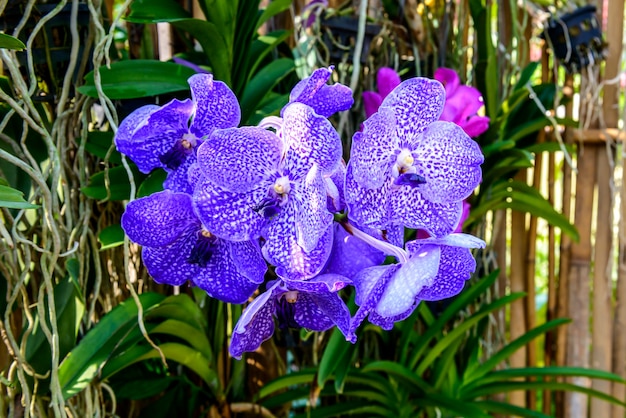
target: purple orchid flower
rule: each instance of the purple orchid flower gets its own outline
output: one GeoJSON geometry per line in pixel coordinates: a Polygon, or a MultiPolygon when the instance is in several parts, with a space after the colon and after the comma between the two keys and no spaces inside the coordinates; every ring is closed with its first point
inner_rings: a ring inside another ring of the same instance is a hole
{"type": "Polygon", "coordinates": [[[169,173],[163,187],[172,190],[191,194],[194,188],[188,182],[187,170],[196,160],[196,149],[215,129],[236,127],[240,120],[240,108],[234,93],[223,82],[215,81],[211,74],[196,74],[189,78],[188,82],[191,88],[192,100],[179,101],[175,99],[161,107],[154,105],[143,106],[132,113],[121,123],[115,137],[115,143],[119,151],[129,157],[143,173],[148,173],[156,168],[163,168],[169,173]]]}
{"type": "Polygon", "coordinates": [[[317,114],[325,117],[329,117],[339,111],[347,110],[351,108],[354,102],[351,89],[343,84],[337,83],[330,85],[326,84],[333,72],[335,66],[331,66],[327,68],[321,68],[314,71],[312,75],[298,82],[291,92],[290,96],[289,103],[299,102],[307,105],[314,109],[317,114]]]}
{"type": "Polygon", "coordinates": [[[353,278],[356,289],[355,301],[359,307],[351,322],[350,331],[354,332],[367,316],[370,322],[387,330],[391,329],[394,323],[409,317],[421,300],[434,301],[451,297],[459,293],[475,269],[476,263],[470,252],[470,248],[484,248],[485,242],[467,234],[452,234],[445,237],[411,241],[406,244],[406,251],[382,242],[377,243],[370,237],[363,238],[369,243],[398,258],[399,264],[376,266],[364,269],[353,278]]]}
{"type": "MultiPolygon", "coordinates": [[[[268,284],[268,288],[264,293],[258,296],[247,306],[234,329],[229,350],[231,355],[238,359],[246,352],[255,351],[263,342],[271,337],[275,329],[274,317],[278,318],[278,326],[284,328],[304,328],[314,331],[322,331],[327,330],[336,325],[345,336],[348,341],[354,342],[357,338],[349,331],[350,323],[350,313],[347,307],[337,292],[351,282],[347,278],[334,274],[324,274],[306,281],[284,277],[268,284]]],[[[280,268],[276,272],[281,275],[280,268]]]]}
{"type": "Polygon", "coordinates": [[[304,8],[302,14],[306,19],[304,27],[309,28],[314,25],[322,11],[328,7],[328,0],[310,0],[304,8]]]}
{"type": "Polygon", "coordinates": [[[484,105],[480,91],[473,87],[460,84],[460,80],[458,74],[452,69],[440,67],[435,71],[434,78],[442,83],[446,90],[446,103],[441,116],[440,120],[449,121],[457,124],[471,137],[476,137],[488,130],[490,118],[484,116],[480,116],[476,113],[484,105]]]}
{"type": "Polygon", "coordinates": [[[244,303],[263,281],[267,267],[262,257],[258,243],[253,241],[231,242],[218,238],[203,227],[193,210],[190,195],[165,190],[130,202],[121,218],[122,227],[132,241],[143,246],[143,260],[149,273],[157,283],[180,286],[189,280],[215,298],[230,303],[244,303]]]}
{"type": "Polygon", "coordinates": [[[262,249],[267,260],[274,265],[285,267],[288,273],[309,277],[317,275],[326,261],[332,245],[332,216],[327,207],[327,186],[323,176],[333,174],[339,167],[342,149],[339,135],[328,120],[303,103],[295,102],[284,108],[282,120],[273,118],[276,133],[260,127],[247,127],[217,131],[198,149],[198,161],[205,179],[199,183],[194,192],[194,205],[204,225],[218,236],[235,241],[252,239],[263,235],[266,241],[262,249]]]}
{"type": "Polygon", "coordinates": [[[356,133],[353,138],[351,157],[347,170],[345,187],[346,199],[350,218],[361,226],[377,229],[386,229],[391,225],[399,224],[406,227],[426,230],[431,236],[440,237],[450,233],[458,226],[462,211],[462,201],[470,195],[481,180],[481,165],[484,159],[479,146],[458,126],[449,122],[438,121],[444,105],[445,91],[438,81],[425,78],[413,78],[403,82],[386,97],[377,112],[364,122],[364,131],[356,133]]]}

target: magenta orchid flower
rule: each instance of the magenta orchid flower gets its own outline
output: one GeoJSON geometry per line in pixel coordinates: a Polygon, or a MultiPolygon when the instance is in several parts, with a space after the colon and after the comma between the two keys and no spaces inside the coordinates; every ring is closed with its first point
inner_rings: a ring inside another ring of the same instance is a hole
{"type": "MultiPolygon", "coordinates": [[[[439,120],[452,122],[458,125],[471,137],[475,137],[486,131],[489,125],[489,118],[477,114],[478,110],[484,105],[480,91],[471,86],[461,85],[458,74],[452,69],[441,67],[435,71],[434,78],[444,85],[446,92],[446,99],[443,111],[439,120]]],[[[374,91],[363,91],[363,102],[365,113],[367,119],[377,111],[383,101],[392,90],[400,84],[401,80],[397,72],[389,67],[383,67],[378,70],[377,77],[378,92],[374,91]]]]}
{"type": "Polygon", "coordinates": [[[478,136],[487,130],[489,125],[489,118],[477,114],[478,110],[484,105],[480,91],[473,87],[461,84],[458,74],[452,69],[441,67],[435,71],[434,78],[439,81],[444,85],[446,92],[446,102],[440,120],[453,122],[460,126],[470,137],[474,137],[478,136]]]}

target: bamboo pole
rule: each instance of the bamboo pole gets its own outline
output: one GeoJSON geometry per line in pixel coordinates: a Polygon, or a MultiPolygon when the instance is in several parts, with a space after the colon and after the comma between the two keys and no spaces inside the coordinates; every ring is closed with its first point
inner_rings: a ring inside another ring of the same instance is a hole
{"type": "MultiPolygon", "coordinates": [[[[612,179],[612,165],[607,151],[603,145],[593,147],[597,149],[597,215],[594,254],[593,297],[591,367],[602,370],[610,371],[612,367],[612,329],[610,325],[613,317],[611,272],[612,260],[612,194],[610,186],[612,179]]],[[[609,417],[611,413],[611,404],[596,398],[591,398],[590,417],[609,417]]],[[[592,388],[607,394],[611,393],[611,382],[604,380],[593,380],[592,388]]]]}
{"type": "MultiPolygon", "coordinates": [[[[528,291],[527,286],[526,270],[527,240],[526,214],[518,211],[512,211],[511,216],[510,277],[510,287],[511,293],[528,291]]],[[[510,315],[509,334],[510,340],[514,340],[527,332],[526,298],[522,298],[512,302],[510,308],[510,315]]],[[[528,351],[526,345],[510,356],[509,363],[512,368],[522,368],[526,366],[528,351]]],[[[526,394],[522,391],[515,391],[510,393],[509,403],[524,407],[526,406],[526,394]]],[[[519,181],[527,182],[526,178],[527,170],[523,168],[514,178],[519,181]]]]}
{"type": "MultiPolygon", "coordinates": [[[[572,239],[566,234],[561,234],[559,250],[559,269],[557,293],[556,313],[556,317],[561,318],[567,317],[569,309],[568,293],[568,281],[571,252],[572,239]]],[[[572,167],[565,162],[563,167],[562,194],[562,207],[561,211],[564,216],[573,222],[571,206],[572,202],[572,167]]],[[[556,343],[555,362],[557,366],[564,366],[566,362],[567,330],[566,326],[562,326],[557,329],[556,338],[556,343]]],[[[564,396],[563,392],[557,392],[555,395],[556,416],[561,417],[565,416],[565,411],[564,396]]],[[[566,95],[570,95],[570,100],[573,84],[573,76],[568,76],[565,81],[564,91],[566,95]]],[[[566,107],[566,117],[572,117],[572,103],[571,99],[566,107]]],[[[571,129],[565,132],[565,143],[572,144],[571,129]]]]}
{"type": "MultiPolygon", "coordinates": [[[[580,238],[579,242],[573,242],[571,246],[571,256],[569,264],[568,285],[568,316],[572,321],[567,328],[567,365],[577,367],[589,367],[589,355],[590,333],[589,327],[590,307],[589,291],[590,287],[591,251],[591,217],[590,210],[593,206],[594,188],[596,172],[597,148],[589,146],[579,149],[577,160],[575,215],[575,223],[578,228],[580,238]]],[[[569,418],[587,418],[588,396],[578,393],[567,393],[565,397],[565,416],[569,418]]],[[[577,377],[570,379],[572,383],[586,387],[590,385],[589,379],[584,377],[577,377]]]]}

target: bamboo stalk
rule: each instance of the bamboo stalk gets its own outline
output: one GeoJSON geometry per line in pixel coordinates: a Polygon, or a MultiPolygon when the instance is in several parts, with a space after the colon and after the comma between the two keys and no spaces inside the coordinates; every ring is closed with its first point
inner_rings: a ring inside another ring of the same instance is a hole
{"type": "MultiPolygon", "coordinates": [[[[578,228],[580,238],[578,242],[573,242],[571,246],[571,257],[569,265],[568,284],[568,299],[569,303],[568,316],[572,321],[567,328],[567,365],[578,367],[589,367],[589,355],[590,333],[589,327],[590,305],[589,290],[590,286],[591,254],[591,223],[590,208],[593,207],[594,189],[596,174],[597,148],[589,146],[579,150],[577,164],[575,214],[575,223],[578,228]]],[[[565,397],[565,416],[572,418],[587,418],[588,396],[577,393],[567,393],[565,397]]],[[[588,378],[578,377],[569,379],[572,383],[582,386],[589,387],[590,383],[588,378]]]]}
{"type": "MultiPolygon", "coordinates": [[[[527,243],[526,214],[518,211],[512,211],[511,215],[510,280],[510,287],[511,293],[528,291],[526,275],[526,261],[527,243]]],[[[511,305],[510,313],[509,338],[513,340],[525,334],[528,330],[525,298],[514,301],[511,305]]],[[[509,359],[509,363],[512,368],[518,368],[525,367],[527,363],[527,354],[528,352],[527,345],[514,353],[509,359]]],[[[522,391],[515,391],[510,393],[509,403],[519,406],[526,407],[526,394],[522,391]]],[[[523,169],[515,177],[516,180],[526,182],[526,178],[527,170],[523,169]]]]}
{"type": "MultiPolygon", "coordinates": [[[[553,225],[548,224],[548,296],[546,317],[546,321],[550,321],[556,318],[557,300],[556,264],[555,245],[555,231],[553,225]]],[[[555,362],[556,346],[556,332],[550,332],[546,334],[544,344],[544,364],[546,367],[550,366],[555,362]]],[[[555,153],[548,153],[548,200],[552,206],[555,206],[555,153]]],[[[546,389],[543,394],[543,414],[549,414],[552,412],[552,392],[546,389]]]]}
{"type": "MultiPolygon", "coordinates": [[[[569,303],[568,298],[568,285],[567,278],[569,274],[569,266],[571,255],[571,247],[572,239],[567,235],[561,233],[559,251],[559,271],[557,292],[556,315],[558,318],[567,317],[569,303]]],[[[563,206],[561,212],[568,219],[573,221],[571,208],[572,198],[572,168],[569,164],[565,163],[563,167],[562,201],[563,206]]],[[[557,329],[556,342],[555,362],[557,366],[564,366],[566,361],[567,328],[563,326],[557,329]]],[[[560,417],[565,416],[565,411],[564,396],[563,392],[557,392],[555,396],[556,416],[560,417]]],[[[567,76],[565,82],[566,91],[571,92],[573,85],[573,76],[567,76]]],[[[572,141],[570,130],[565,131],[565,142],[570,145],[572,141]]],[[[571,117],[572,113],[571,100],[566,107],[566,116],[571,117]]]]}
{"type": "MultiPolygon", "coordinates": [[[[596,146],[597,150],[597,214],[594,255],[593,296],[591,367],[603,370],[610,371],[612,367],[612,329],[609,325],[613,316],[611,274],[612,268],[612,196],[610,185],[612,178],[611,164],[607,150],[602,146],[596,146]]],[[[611,406],[608,402],[593,398],[591,400],[590,417],[609,417],[611,413],[611,406]]],[[[604,380],[593,380],[592,388],[607,394],[611,393],[611,382],[604,380]]]]}

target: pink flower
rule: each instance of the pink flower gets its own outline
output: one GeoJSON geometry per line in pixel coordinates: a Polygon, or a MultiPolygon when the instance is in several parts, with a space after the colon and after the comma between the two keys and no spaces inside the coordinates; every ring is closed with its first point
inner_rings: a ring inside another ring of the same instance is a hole
{"type": "Polygon", "coordinates": [[[383,67],[378,70],[377,77],[377,84],[378,92],[374,91],[363,91],[363,101],[366,119],[375,113],[376,113],[384,98],[396,87],[400,84],[401,80],[397,72],[391,68],[383,67]]]}
{"type": "MultiPolygon", "coordinates": [[[[434,78],[444,85],[446,92],[446,100],[440,120],[453,122],[460,126],[470,137],[475,137],[486,131],[489,125],[489,118],[476,114],[483,105],[482,97],[480,91],[473,87],[461,85],[459,77],[454,70],[443,67],[436,70],[434,78]]],[[[368,118],[377,111],[383,100],[401,81],[397,72],[391,68],[383,67],[378,70],[377,77],[378,92],[374,91],[363,91],[363,101],[366,118],[368,118]]]]}
{"type": "Polygon", "coordinates": [[[435,71],[434,78],[442,83],[446,90],[446,103],[442,114],[440,120],[453,122],[460,126],[470,137],[475,137],[481,134],[487,130],[489,125],[489,118],[484,116],[480,116],[476,113],[483,105],[482,97],[480,91],[473,87],[462,85],[456,72],[452,69],[440,67],[435,71]]]}

